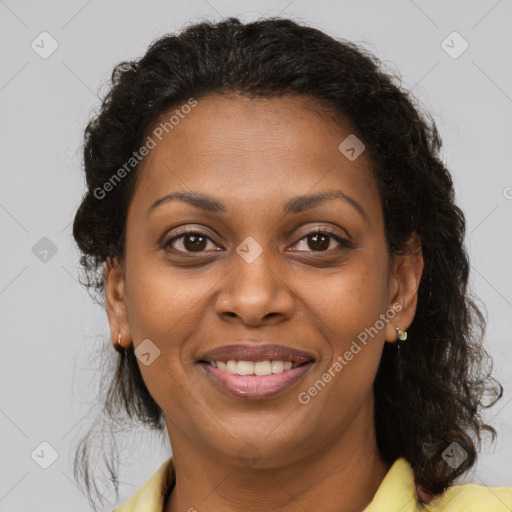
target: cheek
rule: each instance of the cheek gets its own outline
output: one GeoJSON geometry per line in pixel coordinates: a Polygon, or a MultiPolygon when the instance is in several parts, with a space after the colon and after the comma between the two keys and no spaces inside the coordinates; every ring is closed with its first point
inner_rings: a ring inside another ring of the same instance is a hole
{"type": "Polygon", "coordinates": [[[322,401],[327,415],[335,424],[339,419],[339,414],[346,414],[347,420],[355,414],[359,406],[372,391],[372,387],[381,357],[385,331],[381,320],[377,326],[376,324],[387,307],[387,277],[381,265],[373,263],[362,258],[348,267],[340,269],[337,273],[322,281],[321,290],[316,286],[317,293],[314,303],[314,320],[318,330],[329,343],[331,354],[322,364],[321,371],[325,379],[329,379],[328,390],[323,396],[322,401]]]}
{"type": "MultiPolygon", "coordinates": [[[[387,307],[387,278],[381,266],[362,259],[353,263],[350,267],[342,268],[322,280],[320,286],[318,280],[314,286],[314,299],[310,299],[308,308],[313,312],[320,329],[324,326],[323,331],[330,341],[334,352],[344,352],[350,344],[361,332],[375,324],[380,314],[384,313],[387,307]]],[[[378,336],[384,336],[383,330],[378,336]]]]}
{"type": "Polygon", "coordinates": [[[132,252],[131,258],[127,258],[127,300],[130,328],[134,339],[136,343],[148,338],[153,340],[166,351],[176,346],[172,341],[180,339],[180,334],[186,327],[193,317],[208,286],[208,276],[195,280],[173,269],[160,257],[151,257],[140,252],[132,252]]]}
{"type": "Polygon", "coordinates": [[[184,424],[188,421],[187,415],[180,416],[180,412],[194,407],[194,402],[186,392],[187,368],[183,367],[181,356],[182,349],[190,335],[197,328],[199,304],[204,291],[200,285],[198,290],[187,281],[188,287],[183,279],[176,278],[177,274],[159,264],[149,264],[147,260],[136,256],[129,260],[132,266],[127,268],[127,302],[129,314],[128,319],[135,349],[146,340],[150,340],[153,345],[148,345],[151,361],[147,366],[139,357],[137,361],[146,388],[163,411],[172,411],[176,420],[184,424]]]}

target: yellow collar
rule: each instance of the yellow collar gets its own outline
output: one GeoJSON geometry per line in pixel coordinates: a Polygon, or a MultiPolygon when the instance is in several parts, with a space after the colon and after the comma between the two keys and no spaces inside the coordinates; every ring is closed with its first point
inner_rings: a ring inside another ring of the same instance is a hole
{"type": "MultiPolygon", "coordinates": [[[[449,488],[441,495],[422,508],[417,501],[415,492],[414,475],[412,468],[405,458],[401,457],[395,460],[380,485],[371,502],[362,512],[468,512],[484,510],[488,512],[512,512],[512,487],[487,487],[473,484],[457,485],[449,488]]],[[[144,485],[129,499],[113,512],[163,512],[164,500],[167,492],[171,492],[175,485],[176,479],[174,461],[171,456],[158,469],[144,485]]]]}

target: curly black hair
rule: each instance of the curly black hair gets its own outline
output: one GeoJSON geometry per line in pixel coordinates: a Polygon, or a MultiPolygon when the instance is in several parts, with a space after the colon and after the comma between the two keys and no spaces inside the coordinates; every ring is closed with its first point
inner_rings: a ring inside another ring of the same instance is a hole
{"type": "MultiPolygon", "coordinates": [[[[465,215],[455,203],[452,177],[440,158],[441,140],[433,118],[402,85],[398,72],[384,71],[382,62],[362,45],[342,39],[335,39],[321,31],[289,19],[274,17],[244,24],[235,17],[217,23],[202,21],[184,28],[180,33],[165,35],[152,43],[143,58],[118,64],[113,71],[110,86],[98,112],[85,128],[83,152],[87,189],[74,219],[73,234],[82,255],[80,261],[87,289],[104,305],[103,267],[107,259],[124,258],[127,209],[136,187],[138,163],[106,192],[105,185],[134,155],[159,117],[192,98],[199,99],[208,94],[239,94],[253,98],[269,98],[287,95],[305,95],[328,107],[335,117],[350,124],[352,131],[364,142],[381,197],[389,255],[407,252],[409,235],[419,234],[424,262],[415,317],[407,333],[416,342],[403,344],[399,358],[394,345],[386,342],[374,384],[376,433],[379,451],[389,464],[403,456],[413,468],[416,485],[430,498],[440,494],[475,464],[483,430],[490,432],[495,439],[496,430],[483,422],[480,409],[492,406],[503,394],[503,386],[492,377],[493,361],[482,345],[486,321],[468,287],[469,261],[465,245],[465,215]],[[467,457],[456,469],[447,464],[441,454],[454,441],[467,452],[467,457]],[[489,404],[483,398],[489,392],[489,404]]],[[[145,387],[132,346],[118,354],[108,346],[117,368],[108,370],[100,417],[121,422],[126,415],[157,431],[164,432],[163,412],[145,387]]],[[[82,439],[75,454],[75,477],[83,480],[92,505],[92,487],[99,494],[89,467],[90,433],[82,439]]],[[[112,452],[103,453],[118,497],[118,479],[112,452]]]]}

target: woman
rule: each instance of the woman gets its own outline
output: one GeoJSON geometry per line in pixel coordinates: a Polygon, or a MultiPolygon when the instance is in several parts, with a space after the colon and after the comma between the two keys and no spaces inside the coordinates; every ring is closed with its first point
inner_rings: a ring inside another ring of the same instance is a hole
{"type": "MultiPolygon", "coordinates": [[[[173,454],[118,511],[342,511],[420,510],[445,511],[509,510],[512,505],[511,487],[453,486],[453,481],[475,464],[482,431],[497,432],[481,420],[481,410],[499,400],[503,391],[484,364],[489,357],[481,343],[485,322],[467,289],[469,266],[464,243],[465,219],[455,203],[451,176],[439,158],[441,142],[433,120],[380,68],[376,58],[348,41],[337,41],[319,31],[285,19],[268,19],[246,24],[232,18],[216,24],[204,22],[155,41],[141,60],[119,64],[112,74],[112,85],[99,113],[86,128],[84,158],[88,189],[74,221],[74,234],[91,287],[104,299],[114,348],[119,351],[117,371],[105,398],[105,411],[113,419],[120,410],[169,436],[173,454]],[[494,396],[488,405],[481,400],[485,390],[494,396]]],[[[87,461],[89,446],[86,437],[76,453],[76,474],[83,477],[89,493],[94,486],[87,461]]],[[[117,472],[105,454],[117,492],[117,472]]]]}

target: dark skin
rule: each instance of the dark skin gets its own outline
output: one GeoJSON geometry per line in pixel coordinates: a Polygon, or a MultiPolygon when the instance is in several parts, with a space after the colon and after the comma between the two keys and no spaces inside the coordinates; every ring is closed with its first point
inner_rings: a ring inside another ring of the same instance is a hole
{"type": "Polygon", "coordinates": [[[375,436],[373,384],[384,344],[397,342],[396,324],[405,331],[414,319],[423,262],[416,235],[411,236],[409,254],[391,258],[386,249],[383,213],[375,179],[365,154],[350,162],[337,147],[352,132],[347,124],[338,123],[312,99],[288,96],[269,100],[214,95],[199,99],[197,105],[147,156],[128,212],[125,261],[108,262],[105,268],[107,311],[114,345],[120,332],[125,349],[133,339],[134,348],[148,338],[160,349],[160,356],[147,366],[138,362],[148,389],[163,411],[176,465],[177,484],[164,506],[165,512],[185,511],[193,507],[200,512],[280,510],[286,512],[310,510],[360,512],[369,504],[390,466],[379,456],[375,436]],[[199,353],[243,339],[263,340],[310,352],[316,360],[296,386],[271,399],[249,400],[229,395],[214,385],[197,362],[199,353]],[[310,387],[349,349],[353,340],[395,304],[401,309],[306,406],[296,396],[310,387]],[[327,200],[301,212],[283,216],[283,204],[292,197],[338,189],[361,205],[365,215],[342,199],[327,200]],[[177,200],[170,201],[147,213],[153,202],[174,191],[191,191],[207,194],[224,203],[227,211],[212,213],[177,200]],[[248,264],[235,250],[250,235],[263,248],[260,257],[248,264]],[[187,235],[163,247],[183,226],[208,237],[196,249],[187,235]],[[329,237],[321,243],[311,238],[318,228],[350,240],[350,248],[329,237]],[[249,446],[258,455],[250,465],[238,453],[249,446]]]}

